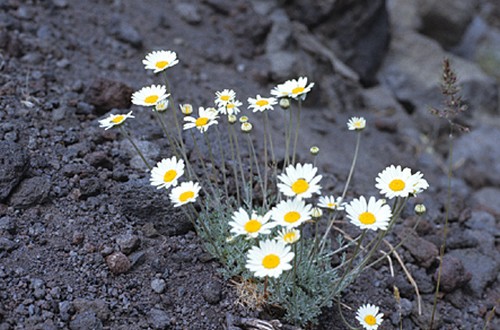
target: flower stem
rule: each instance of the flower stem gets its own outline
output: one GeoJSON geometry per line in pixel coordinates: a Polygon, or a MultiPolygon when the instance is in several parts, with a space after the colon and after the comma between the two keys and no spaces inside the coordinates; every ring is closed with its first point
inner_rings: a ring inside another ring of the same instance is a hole
{"type": "Polygon", "coordinates": [[[297,145],[299,133],[300,125],[300,121],[302,106],[302,101],[299,97],[298,102],[298,107],[296,123],[295,130],[295,135],[293,147],[292,160],[292,164],[295,164],[296,154],[297,145]]]}
{"type": "Polygon", "coordinates": [[[147,161],[142,153],[133,140],[130,135],[125,129],[123,126],[124,125],[120,125],[121,132],[126,136],[134,148],[141,158],[144,163],[148,168],[150,171],[152,168],[147,161]]]}

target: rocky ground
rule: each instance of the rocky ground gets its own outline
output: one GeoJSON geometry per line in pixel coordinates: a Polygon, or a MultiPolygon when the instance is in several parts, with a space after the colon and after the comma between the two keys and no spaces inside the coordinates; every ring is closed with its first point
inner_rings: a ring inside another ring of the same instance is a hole
{"type": "MultiPolygon", "coordinates": [[[[432,187],[419,198],[429,210],[416,230],[411,229],[415,219],[411,206],[391,238],[409,237],[398,251],[420,290],[423,313],[418,312],[417,294],[395,258],[393,275],[387,262],[365,272],[341,299],[353,309],[365,302],[377,303],[386,317],[381,329],[398,328],[401,316],[404,330],[428,328],[438,262],[438,249],[442,241],[446,195],[447,125],[428,113],[428,106],[440,106],[440,68],[443,57],[448,56],[460,77],[462,92],[470,109],[459,122],[470,127],[472,133],[455,135],[453,188],[447,249],[443,263],[443,280],[435,329],[482,329],[491,314],[490,329],[499,329],[499,303],[500,133],[498,85],[500,77],[500,7],[495,0],[415,0],[364,0],[352,3],[331,1],[252,1],[242,0],[164,1],[156,0],[140,1],[0,0],[0,329],[251,329],[244,319],[277,317],[238,306],[236,289],[217,272],[219,264],[204,251],[188,220],[168,202],[168,198],[149,185],[149,174],[127,141],[115,130],[103,131],[97,121],[110,112],[133,110],[136,118],[129,127],[151,163],[171,155],[151,113],[130,104],[130,93],[159,80],[144,71],[141,60],[152,49],[176,50],[181,63],[168,72],[176,100],[202,106],[211,102],[215,91],[233,87],[241,100],[257,94],[266,95],[276,83],[304,74],[317,84],[305,104],[299,157],[307,161],[309,147],[315,143],[322,150],[317,164],[325,176],[324,189],[339,194],[349,168],[355,141],[344,126],[349,116],[364,115],[368,122],[351,195],[375,193],[374,176],[389,164],[401,164],[423,172],[432,187]],[[393,285],[398,287],[402,298],[399,306],[393,296],[393,285]]],[[[310,329],[344,329],[336,308],[325,309],[318,325],[310,329]]],[[[277,111],[271,124],[279,131],[283,115],[277,111]]],[[[352,319],[353,312],[346,309],[343,314],[352,319]]]]}

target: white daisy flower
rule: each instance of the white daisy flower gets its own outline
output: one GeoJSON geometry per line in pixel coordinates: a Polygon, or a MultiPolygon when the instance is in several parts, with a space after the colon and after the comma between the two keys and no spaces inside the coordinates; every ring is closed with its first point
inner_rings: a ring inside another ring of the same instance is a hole
{"type": "Polygon", "coordinates": [[[300,239],[300,231],[296,229],[291,229],[283,228],[278,232],[278,236],[274,239],[284,242],[286,244],[292,244],[296,242],[300,239]]]}
{"type": "Polygon", "coordinates": [[[157,189],[164,188],[169,188],[177,185],[178,180],[184,173],[184,169],[185,165],[182,159],[177,160],[177,159],[174,155],[173,157],[161,160],[151,171],[151,176],[150,180],[152,185],[157,187],[157,189]]]}
{"type": "Polygon", "coordinates": [[[245,235],[252,238],[256,238],[260,234],[270,234],[271,230],[275,225],[274,223],[268,223],[271,215],[269,211],[263,216],[259,215],[254,211],[252,211],[250,216],[244,209],[240,207],[239,210],[235,211],[232,217],[232,221],[228,223],[232,227],[230,231],[232,233],[236,236],[241,235],[245,235]]]}
{"type": "Polygon", "coordinates": [[[225,106],[230,102],[234,100],[237,94],[233,91],[235,90],[224,89],[222,92],[218,91],[216,93],[216,97],[215,101],[216,105],[220,108],[225,106]]]}
{"type": "Polygon", "coordinates": [[[269,276],[270,277],[278,278],[283,272],[292,268],[290,263],[293,259],[294,255],[289,246],[286,246],[283,242],[274,240],[260,241],[259,246],[254,246],[247,252],[247,259],[246,268],[255,274],[255,276],[260,278],[269,276]]]}
{"type": "Polygon", "coordinates": [[[144,87],[140,90],[133,93],[132,96],[132,103],[136,105],[147,106],[155,106],[158,102],[162,101],[167,98],[170,94],[166,94],[166,87],[159,85],[153,85],[144,87]]]}
{"type": "Polygon", "coordinates": [[[155,74],[175,65],[179,62],[177,58],[177,54],[172,51],[167,51],[161,50],[163,51],[154,51],[148,54],[142,62],[145,66],[145,70],[154,70],[155,74]]]}
{"type": "Polygon", "coordinates": [[[202,133],[207,131],[208,127],[214,124],[218,124],[217,117],[218,119],[217,111],[210,108],[206,109],[200,106],[198,112],[200,117],[196,118],[189,116],[184,117],[185,123],[183,127],[185,131],[186,130],[194,127],[198,129],[202,133]]]}
{"type": "Polygon", "coordinates": [[[263,112],[267,110],[274,110],[274,105],[278,104],[277,103],[277,99],[273,97],[265,98],[264,98],[257,94],[256,98],[248,98],[247,100],[249,104],[248,108],[253,110],[253,112],[257,112],[258,111],[263,112]]]}
{"type": "Polygon", "coordinates": [[[119,114],[113,115],[115,114],[110,114],[107,118],[100,120],[99,121],[100,127],[106,128],[104,129],[107,130],[115,126],[116,126],[120,125],[124,123],[126,119],[131,118],[136,118],[132,115],[132,111],[128,112],[130,113],[124,114],[119,114]]]}
{"type": "Polygon", "coordinates": [[[422,192],[428,188],[429,186],[428,182],[423,178],[423,174],[419,171],[413,175],[413,179],[414,178],[416,182],[413,186],[413,189],[412,194],[416,195],[422,192]]]}
{"type": "Polygon", "coordinates": [[[174,207],[178,207],[191,202],[195,202],[199,194],[201,188],[198,182],[193,183],[192,180],[188,182],[183,182],[178,186],[173,188],[169,196],[173,204],[174,202],[174,207]]]}
{"type": "Polygon", "coordinates": [[[278,183],[277,185],[280,191],[286,196],[292,197],[296,196],[300,198],[308,198],[312,197],[312,194],[319,194],[321,187],[318,183],[322,177],[321,175],[315,176],[318,169],[311,164],[303,164],[305,165],[300,164],[290,165],[284,170],[286,171],[277,177],[283,183],[278,183]]]}
{"type": "Polygon", "coordinates": [[[390,206],[384,203],[384,200],[376,200],[374,196],[370,197],[368,203],[362,195],[359,199],[355,199],[345,206],[348,218],[350,219],[351,223],[362,229],[383,230],[387,229],[392,213],[390,206]]]}
{"type": "Polygon", "coordinates": [[[271,213],[271,217],[277,224],[287,228],[294,228],[299,227],[302,223],[311,219],[312,205],[306,204],[304,200],[297,198],[281,201],[279,204],[272,208],[271,213]]]}
{"type": "Polygon", "coordinates": [[[383,313],[379,313],[379,307],[371,304],[365,304],[358,308],[356,315],[356,318],[360,323],[365,330],[377,330],[383,320],[383,313]]]}
{"type": "Polygon", "coordinates": [[[233,101],[229,101],[225,106],[219,107],[218,111],[223,114],[227,115],[231,115],[233,114],[235,115],[239,113],[240,111],[239,106],[240,108],[242,104],[243,103],[238,100],[231,100],[233,101]]]}
{"type": "Polygon", "coordinates": [[[343,208],[344,203],[342,203],[342,197],[339,197],[335,198],[335,197],[331,195],[329,196],[320,196],[318,206],[324,208],[326,208],[332,210],[344,210],[344,206],[343,208]]]}
{"type": "Polygon", "coordinates": [[[347,124],[349,130],[363,130],[366,126],[366,120],[362,117],[354,117],[350,118],[347,124]]]}
{"type": "Polygon", "coordinates": [[[411,174],[411,170],[407,168],[402,169],[400,165],[397,166],[391,165],[378,174],[375,187],[380,190],[380,193],[389,199],[396,197],[406,197],[416,189],[415,187],[418,183],[419,177],[411,174]]]}
{"type": "Polygon", "coordinates": [[[299,77],[297,81],[296,79],[289,80],[282,84],[278,85],[271,90],[271,94],[279,98],[285,97],[289,97],[294,99],[298,99],[300,97],[301,100],[305,100],[307,93],[311,90],[314,85],[314,83],[307,84],[307,77],[299,77]]]}
{"type": "Polygon", "coordinates": [[[193,106],[190,104],[180,104],[179,106],[182,113],[182,114],[187,115],[191,115],[193,112],[193,106]]]}

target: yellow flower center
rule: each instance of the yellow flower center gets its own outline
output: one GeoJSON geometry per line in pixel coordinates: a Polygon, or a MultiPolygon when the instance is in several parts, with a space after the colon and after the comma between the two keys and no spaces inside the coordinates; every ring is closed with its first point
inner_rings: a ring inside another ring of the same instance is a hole
{"type": "Polygon", "coordinates": [[[397,179],[395,179],[390,182],[389,187],[392,191],[402,191],[405,187],[405,183],[403,180],[397,179]]]}
{"type": "Polygon", "coordinates": [[[268,101],[264,99],[259,99],[261,100],[256,101],[256,105],[259,105],[257,106],[262,107],[268,105],[269,103],[268,101]]]}
{"type": "Polygon", "coordinates": [[[286,213],[284,217],[284,221],[288,223],[294,223],[299,220],[301,216],[299,212],[293,211],[289,211],[291,212],[286,213]]]}
{"type": "Polygon", "coordinates": [[[246,232],[250,233],[254,233],[259,231],[262,226],[262,225],[258,220],[252,219],[246,223],[244,227],[246,232]]]}
{"type": "Polygon", "coordinates": [[[308,182],[303,179],[298,179],[291,187],[292,191],[297,194],[300,194],[305,192],[308,190],[309,186],[308,182]]]}
{"type": "Polygon", "coordinates": [[[365,225],[370,225],[375,223],[376,221],[376,219],[373,213],[369,212],[364,212],[360,214],[358,218],[361,223],[365,225]]]}
{"type": "Polygon", "coordinates": [[[194,192],[192,191],[188,191],[181,193],[181,195],[179,197],[180,202],[184,202],[183,203],[190,199],[194,197],[194,192]]]}
{"type": "Polygon", "coordinates": [[[359,128],[361,128],[362,124],[360,121],[356,121],[355,123],[354,121],[354,127],[359,128]]]}
{"type": "Polygon", "coordinates": [[[297,87],[292,90],[292,94],[298,94],[302,93],[305,89],[304,87],[299,87],[301,86],[297,87]]]}
{"type": "Polygon", "coordinates": [[[327,203],[327,207],[330,208],[334,208],[336,205],[333,203],[327,203]]]}
{"type": "Polygon", "coordinates": [[[164,182],[170,182],[174,180],[176,178],[177,174],[176,170],[172,169],[170,170],[169,170],[165,173],[163,178],[164,182]]]}
{"type": "Polygon", "coordinates": [[[114,123],[114,124],[118,124],[122,122],[125,118],[125,116],[123,115],[118,115],[116,116],[110,121],[114,123]]]}
{"type": "Polygon", "coordinates": [[[220,96],[220,98],[221,100],[226,102],[230,100],[230,96],[228,95],[224,95],[220,96]]]}
{"type": "Polygon", "coordinates": [[[289,232],[287,233],[283,236],[283,240],[288,243],[291,243],[295,241],[296,234],[293,232],[289,232]]]}
{"type": "Polygon", "coordinates": [[[155,63],[155,65],[158,69],[162,69],[166,67],[167,65],[168,67],[169,62],[167,61],[159,61],[155,63]]]}
{"type": "Polygon", "coordinates": [[[201,117],[197,119],[196,120],[195,124],[198,128],[199,127],[205,126],[208,122],[210,120],[206,117],[201,117]]]}
{"type": "Polygon", "coordinates": [[[155,95],[150,95],[145,98],[144,102],[150,104],[155,104],[159,98],[159,96],[155,95]]]}
{"type": "Polygon", "coordinates": [[[227,109],[231,109],[235,107],[235,104],[234,103],[231,103],[227,104],[226,108],[227,106],[227,109]]]}
{"type": "Polygon", "coordinates": [[[376,318],[372,315],[367,315],[364,319],[365,323],[369,325],[369,326],[373,326],[376,325],[376,318]]]}
{"type": "Polygon", "coordinates": [[[267,269],[273,269],[277,267],[280,263],[280,257],[274,254],[269,254],[265,256],[262,261],[262,265],[267,269]]]}

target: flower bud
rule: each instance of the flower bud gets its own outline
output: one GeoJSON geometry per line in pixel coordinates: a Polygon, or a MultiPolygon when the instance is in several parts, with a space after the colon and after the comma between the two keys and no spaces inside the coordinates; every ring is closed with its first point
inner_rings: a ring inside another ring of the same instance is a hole
{"type": "Polygon", "coordinates": [[[281,98],[279,102],[280,107],[284,110],[288,109],[290,106],[290,99],[285,97],[286,98],[281,98]]]}
{"type": "Polygon", "coordinates": [[[319,147],[315,146],[312,146],[310,149],[310,153],[314,156],[316,156],[319,152],[320,151],[319,147]]]}
{"type": "Polygon", "coordinates": [[[155,106],[156,111],[160,112],[165,111],[167,110],[168,106],[168,100],[165,99],[157,103],[155,106]]]}
{"type": "Polygon", "coordinates": [[[416,204],[414,208],[415,213],[418,215],[422,215],[426,212],[426,208],[424,204],[416,204]]]}
{"type": "Polygon", "coordinates": [[[237,120],[237,116],[233,114],[229,114],[227,118],[228,118],[228,121],[230,124],[234,124],[237,120]]]}
{"type": "Polygon", "coordinates": [[[239,119],[240,123],[243,123],[248,122],[249,118],[246,116],[241,116],[239,119]]]}
{"type": "Polygon", "coordinates": [[[323,214],[323,212],[319,207],[315,207],[310,211],[312,211],[311,216],[314,218],[321,218],[323,214]]]}
{"type": "Polygon", "coordinates": [[[243,122],[241,125],[241,130],[246,133],[248,133],[252,130],[253,126],[250,122],[243,122]]]}

